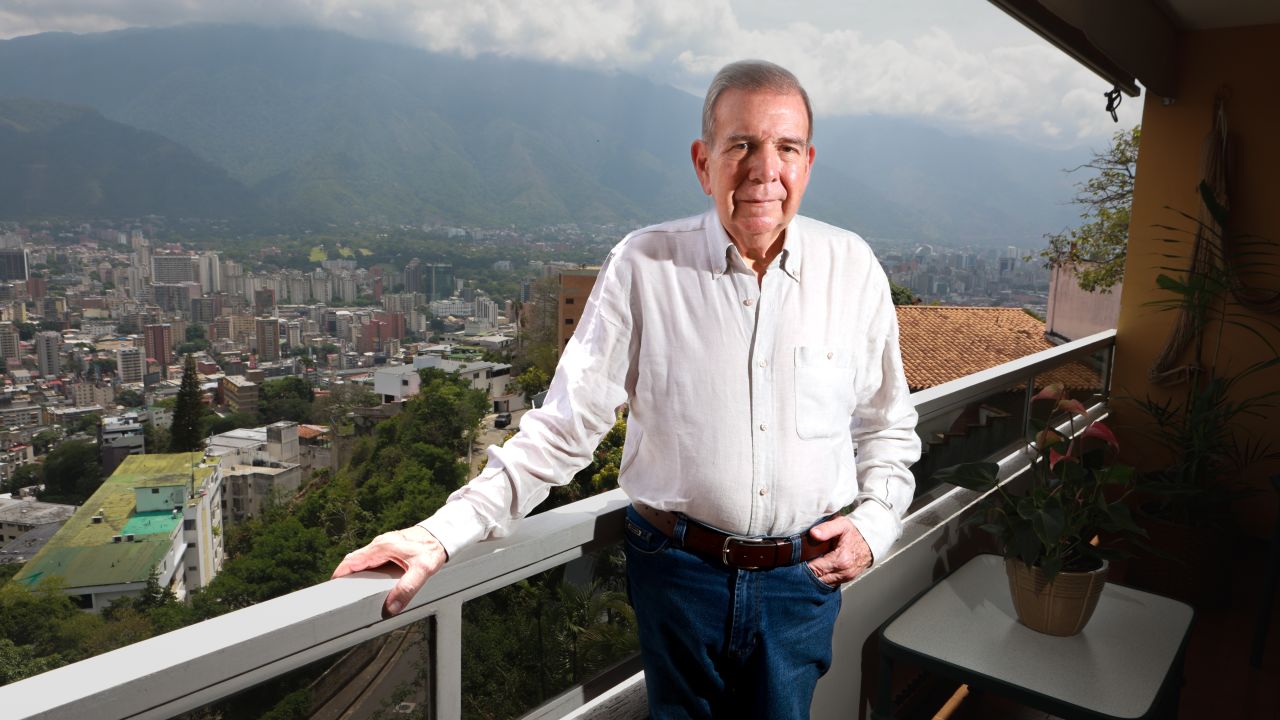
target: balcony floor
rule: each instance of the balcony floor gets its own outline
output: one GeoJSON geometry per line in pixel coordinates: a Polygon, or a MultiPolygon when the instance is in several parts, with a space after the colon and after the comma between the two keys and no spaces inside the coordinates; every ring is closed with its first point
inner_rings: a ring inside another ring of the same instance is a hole
{"type": "MultiPolygon", "coordinates": [[[[1225,717],[1247,720],[1280,718],[1280,627],[1280,602],[1273,604],[1271,626],[1260,670],[1249,665],[1249,655],[1257,612],[1260,605],[1267,545],[1259,541],[1249,540],[1236,544],[1233,590],[1230,606],[1216,610],[1198,610],[1185,664],[1186,682],[1181,699],[1179,719],[1184,720],[1225,717]]],[[[970,696],[950,718],[954,720],[1054,720],[1055,716],[1025,708],[987,694],[970,696]]],[[[932,719],[936,706],[928,710],[923,706],[913,716],[932,719]]]]}

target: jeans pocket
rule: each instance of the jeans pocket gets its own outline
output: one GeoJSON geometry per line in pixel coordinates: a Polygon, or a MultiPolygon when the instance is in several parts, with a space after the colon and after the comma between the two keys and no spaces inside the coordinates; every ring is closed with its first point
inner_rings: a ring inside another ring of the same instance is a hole
{"type": "Polygon", "coordinates": [[[839,586],[832,586],[819,579],[808,561],[802,561],[800,564],[803,572],[818,590],[824,594],[828,594],[839,590],[839,586]]]}
{"type": "Polygon", "coordinates": [[[666,549],[669,543],[669,538],[641,518],[634,515],[634,510],[628,508],[626,517],[624,521],[624,532],[625,540],[630,549],[643,554],[657,554],[666,549]]]}

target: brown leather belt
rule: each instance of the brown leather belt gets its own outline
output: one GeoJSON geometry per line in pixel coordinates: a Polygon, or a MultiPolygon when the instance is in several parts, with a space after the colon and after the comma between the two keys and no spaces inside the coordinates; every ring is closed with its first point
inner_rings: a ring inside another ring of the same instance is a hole
{"type": "MultiPolygon", "coordinates": [[[[767,570],[794,564],[792,560],[794,543],[798,541],[801,547],[799,561],[807,562],[834,550],[834,540],[818,542],[807,533],[789,537],[744,537],[721,532],[687,518],[682,548],[729,567],[750,570],[767,570]]],[[[669,538],[673,538],[679,517],[676,513],[657,509],[635,502],[632,507],[647,521],[669,538]]]]}

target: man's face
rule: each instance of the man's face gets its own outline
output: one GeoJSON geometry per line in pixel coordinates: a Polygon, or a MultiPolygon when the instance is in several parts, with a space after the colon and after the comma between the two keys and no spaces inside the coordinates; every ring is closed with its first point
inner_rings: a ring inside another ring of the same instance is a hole
{"type": "Polygon", "coordinates": [[[710,141],[696,140],[691,149],[693,162],[704,192],[713,197],[722,223],[731,236],[740,243],[763,248],[775,242],[798,211],[816,151],[807,141],[809,126],[805,105],[799,94],[731,89],[720,95],[714,111],[714,136],[710,141]]]}

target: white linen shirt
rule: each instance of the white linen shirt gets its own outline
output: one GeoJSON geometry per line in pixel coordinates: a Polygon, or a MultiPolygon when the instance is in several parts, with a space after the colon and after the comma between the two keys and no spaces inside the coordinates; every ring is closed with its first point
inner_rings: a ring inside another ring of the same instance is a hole
{"type": "Polygon", "coordinates": [[[735,534],[783,536],[801,532],[829,514],[856,503],[850,516],[878,561],[901,535],[901,518],[913,497],[914,481],[908,467],[919,457],[920,443],[900,357],[897,323],[887,279],[866,243],[858,235],[797,215],[788,227],[783,249],[760,280],[743,260],[713,211],[643,229],[624,237],[604,261],[578,327],[563,353],[543,407],[525,413],[518,433],[500,447],[490,446],[487,468],[423,523],[450,554],[478,539],[502,535],[547,496],[551,486],[567,483],[589,460],[623,402],[631,408],[618,484],[633,501],[676,512],[735,534]]]}

